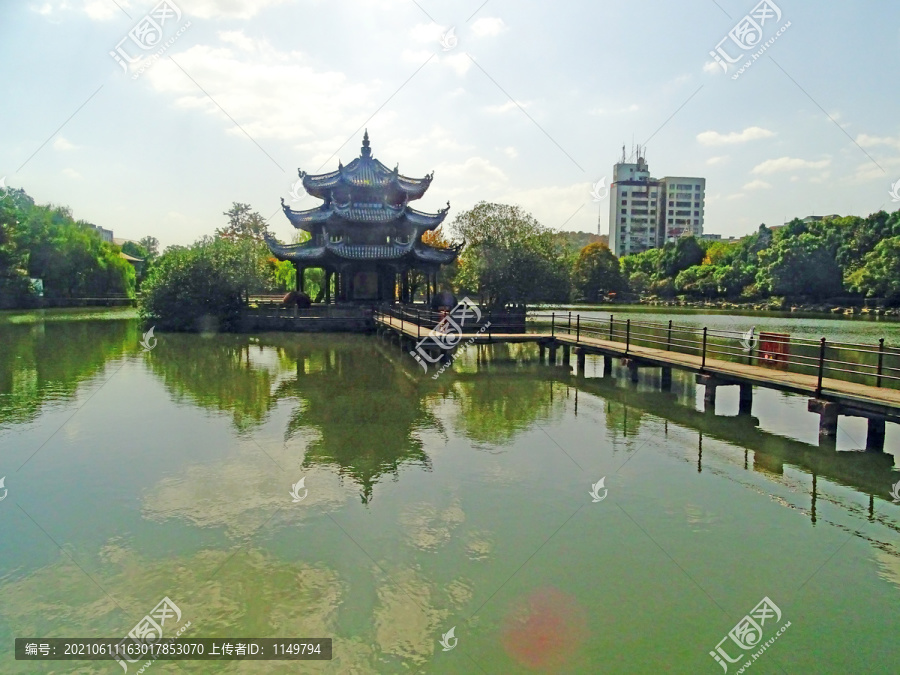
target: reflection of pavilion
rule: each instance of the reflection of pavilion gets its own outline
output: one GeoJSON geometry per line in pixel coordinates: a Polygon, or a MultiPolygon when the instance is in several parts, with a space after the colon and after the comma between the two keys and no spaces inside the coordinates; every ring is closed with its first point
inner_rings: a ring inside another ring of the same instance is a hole
{"type": "Polygon", "coordinates": [[[348,477],[360,484],[362,501],[367,504],[372,496],[373,488],[382,474],[391,473],[397,478],[401,464],[412,464],[430,468],[430,461],[415,433],[417,429],[435,428],[441,425],[427,410],[424,398],[414,382],[378,354],[371,342],[363,339],[341,339],[326,347],[317,347],[306,353],[294,353],[297,359],[297,378],[282,383],[274,394],[278,399],[295,398],[303,402],[293,413],[285,432],[285,441],[307,430],[318,432],[319,437],[308,444],[303,464],[304,468],[318,464],[336,467],[339,475],[348,477]]]}

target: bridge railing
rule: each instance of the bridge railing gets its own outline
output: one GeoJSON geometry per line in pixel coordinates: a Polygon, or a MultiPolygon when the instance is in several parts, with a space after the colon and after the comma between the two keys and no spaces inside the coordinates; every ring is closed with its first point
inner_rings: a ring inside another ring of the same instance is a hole
{"type": "Polygon", "coordinates": [[[886,345],[883,338],[876,344],[856,343],[799,337],[769,332],[752,333],[718,328],[681,326],[670,321],[665,323],[627,319],[586,317],[568,312],[528,314],[530,331],[575,337],[577,343],[584,337],[625,344],[626,352],[633,345],[660,349],[701,357],[701,368],[708,358],[765,366],[792,372],[816,375],[820,391],[824,377],[890,388],[900,388],[900,348],[886,345]]]}

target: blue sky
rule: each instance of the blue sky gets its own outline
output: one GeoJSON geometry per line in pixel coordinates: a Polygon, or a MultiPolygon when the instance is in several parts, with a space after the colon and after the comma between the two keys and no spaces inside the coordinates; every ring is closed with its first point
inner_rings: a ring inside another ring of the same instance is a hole
{"type": "MultiPolygon", "coordinates": [[[[0,60],[4,65],[4,102],[0,109],[0,175],[9,186],[25,188],[38,202],[68,205],[76,216],[114,230],[119,237],[156,236],[164,245],[188,243],[220,226],[232,201],[248,202],[268,219],[273,233],[288,241],[293,230],[279,210],[282,196],[297,210],[318,205],[312,197],[290,201],[298,167],[310,172],[330,171],[358,155],[363,126],[369,130],[375,157],[413,177],[436,171],[432,187],[417,207],[433,212],[451,200],[450,217],[482,200],[518,203],[550,228],[595,231],[607,232],[608,202],[594,202],[591,185],[611,174],[623,144],[645,143],[652,174],[707,177],[706,231],[733,236],[809,214],[863,214],[897,207],[889,191],[900,178],[900,96],[891,75],[900,47],[900,3],[779,0],[761,27],[763,42],[791,22],[753,65],[734,80],[735,65],[725,74],[709,54],[757,4],[740,0],[645,1],[640,3],[515,0],[174,0],[180,12],[161,25],[166,52],[135,79],[137,63],[126,73],[110,54],[118,44],[131,58],[142,52],[127,34],[158,3],[133,0],[26,0],[0,3],[0,60]]],[[[731,40],[722,48],[736,58],[740,48],[731,40]]]]}

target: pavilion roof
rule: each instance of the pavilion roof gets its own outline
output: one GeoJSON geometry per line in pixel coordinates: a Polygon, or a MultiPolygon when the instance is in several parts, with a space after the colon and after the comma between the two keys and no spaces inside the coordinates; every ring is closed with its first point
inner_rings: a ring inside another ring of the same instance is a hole
{"type": "Polygon", "coordinates": [[[449,205],[435,214],[415,210],[404,204],[396,206],[383,202],[349,202],[342,204],[329,202],[314,209],[295,211],[282,201],[283,211],[294,227],[312,232],[318,224],[344,222],[362,224],[380,224],[395,223],[401,227],[407,226],[420,232],[435,229],[444,221],[449,210],[449,205]]]}
{"type": "Polygon", "coordinates": [[[348,244],[344,242],[326,242],[322,244],[316,244],[311,241],[294,245],[281,245],[272,235],[266,234],[265,239],[270,250],[278,259],[308,263],[315,262],[322,263],[331,260],[357,260],[398,261],[405,258],[412,262],[443,264],[451,263],[457,257],[460,246],[444,249],[435,248],[411,238],[405,245],[394,241],[388,244],[348,244]]]}
{"type": "Polygon", "coordinates": [[[433,172],[422,178],[416,178],[400,175],[398,167],[390,169],[372,156],[367,130],[364,135],[360,156],[344,166],[339,162],[338,170],[322,174],[314,175],[298,170],[305,190],[311,195],[327,200],[334,189],[342,187],[369,188],[387,191],[392,190],[401,195],[408,201],[421,198],[428,188],[433,178],[433,172]]]}

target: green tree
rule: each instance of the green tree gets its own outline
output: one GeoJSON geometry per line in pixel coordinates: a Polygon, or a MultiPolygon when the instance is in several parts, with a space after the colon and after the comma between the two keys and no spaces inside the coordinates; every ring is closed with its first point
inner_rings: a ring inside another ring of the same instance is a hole
{"type": "Polygon", "coordinates": [[[761,291],[770,295],[803,296],[818,298],[825,298],[839,294],[842,289],[842,273],[833,253],[823,239],[807,232],[795,236],[788,234],[781,235],[773,246],[759,253],[759,267],[756,277],[756,283],[761,291]]]}
{"type": "Polygon", "coordinates": [[[271,289],[272,280],[267,246],[251,238],[244,238],[232,241],[218,237],[206,237],[189,247],[170,247],[157,261],[143,285],[140,307],[141,316],[147,321],[155,322],[161,329],[182,330],[199,330],[210,323],[225,331],[236,329],[242,312],[248,303],[250,293],[271,289]]]}
{"type": "Polygon", "coordinates": [[[884,240],[878,243],[873,250],[866,254],[862,266],[849,276],[849,282],[852,289],[869,297],[877,297],[884,298],[887,303],[893,305],[900,304],[900,236],[895,236],[884,240]]]}
{"type": "Polygon", "coordinates": [[[250,238],[262,242],[267,226],[264,218],[257,212],[252,210],[249,204],[234,202],[231,209],[222,214],[228,217],[227,227],[216,229],[216,235],[225,239],[234,240],[241,238],[250,238]]]}
{"type": "Polygon", "coordinates": [[[20,248],[18,242],[18,233],[19,225],[16,208],[13,199],[4,193],[0,198],[0,308],[6,308],[18,306],[24,303],[28,295],[29,287],[27,268],[28,253],[20,248]]]}
{"type": "Polygon", "coordinates": [[[457,285],[460,290],[474,293],[480,296],[481,302],[493,306],[502,306],[509,303],[523,303],[545,301],[564,301],[568,299],[570,286],[569,269],[560,240],[532,216],[517,206],[481,202],[473,208],[458,215],[453,224],[454,233],[467,243],[461,256],[457,285]]]}
{"type": "Polygon", "coordinates": [[[572,274],[573,285],[577,298],[593,302],[599,302],[606,293],[620,291],[623,287],[623,281],[618,259],[604,243],[592,243],[582,248],[574,264],[572,274]]]}

